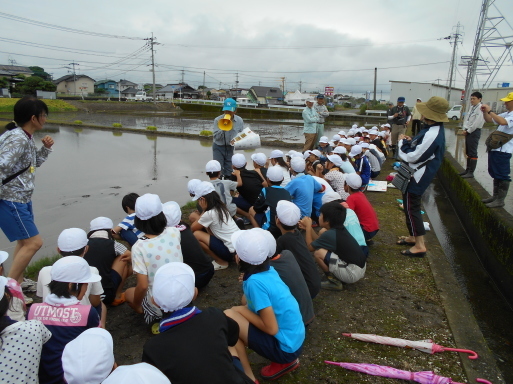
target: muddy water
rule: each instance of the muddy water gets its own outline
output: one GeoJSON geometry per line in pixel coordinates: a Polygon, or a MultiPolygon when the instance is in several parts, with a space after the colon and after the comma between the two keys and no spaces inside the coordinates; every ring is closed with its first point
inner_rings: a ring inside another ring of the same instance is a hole
{"type": "Polygon", "coordinates": [[[423,205],[438,239],[450,263],[463,291],[469,302],[473,311],[474,315],[503,375],[505,382],[513,384],[513,350],[511,346],[513,339],[513,310],[502,296],[483,267],[448,198],[436,179],[423,196],[423,205]]]}
{"type": "MultiPolygon", "coordinates": [[[[476,172],[474,172],[475,178],[485,189],[488,193],[492,194],[493,188],[493,182],[488,173],[488,155],[486,151],[485,140],[492,131],[491,129],[483,128],[478,149],[478,153],[479,159],[477,165],[476,172]]],[[[456,134],[457,130],[455,129],[446,129],[446,141],[447,149],[463,167],[466,167],[465,142],[465,136],[456,134]]],[[[506,204],[504,208],[511,214],[513,214],[513,193],[511,190],[505,201],[506,204]]],[[[513,156],[510,162],[513,170],[513,156]]]]}

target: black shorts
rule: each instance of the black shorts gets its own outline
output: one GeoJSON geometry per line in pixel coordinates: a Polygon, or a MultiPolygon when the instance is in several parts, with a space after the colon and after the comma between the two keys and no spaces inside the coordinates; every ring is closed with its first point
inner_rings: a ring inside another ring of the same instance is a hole
{"type": "Polygon", "coordinates": [[[113,284],[113,287],[106,290],[104,290],[104,294],[103,301],[106,304],[110,304],[115,300],[116,296],[116,292],[119,287],[121,283],[122,279],[118,272],[116,272],[113,268],[110,273],[111,277],[111,280],[113,284]]]}

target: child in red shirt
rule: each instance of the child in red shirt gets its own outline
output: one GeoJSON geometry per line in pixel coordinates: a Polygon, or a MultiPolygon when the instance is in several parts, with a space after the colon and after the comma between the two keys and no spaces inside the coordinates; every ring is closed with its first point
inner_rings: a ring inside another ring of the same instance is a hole
{"type": "Polygon", "coordinates": [[[375,211],[363,192],[358,191],[362,184],[361,176],[355,173],[346,174],[345,187],[345,191],[351,195],[346,200],[348,207],[355,212],[362,227],[365,239],[368,243],[376,235],[379,230],[379,224],[376,212],[375,211]]]}

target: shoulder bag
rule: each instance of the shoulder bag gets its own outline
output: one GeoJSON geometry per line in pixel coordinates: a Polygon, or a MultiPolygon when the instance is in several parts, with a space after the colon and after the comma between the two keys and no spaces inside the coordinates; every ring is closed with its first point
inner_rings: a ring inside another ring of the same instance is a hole
{"type": "Polygon", "coordinates": [[[401,191],[402,194],[405,194],[412,177],[417,170],[425,166],[429,160],[415,168],[410,167],[407,163],[402,161],[399,169],[393,180],[391,182],[397,189],[401,191]]]}
{"type": "Polygon", "coordinates": [[[487,148],[487,152],[491,151],[489,150],[497,149],[501,147],[508,142],[513,138],[513,134],[508,134],[504,132],[496,130],[489,135],[485,142],[487,148]]]}

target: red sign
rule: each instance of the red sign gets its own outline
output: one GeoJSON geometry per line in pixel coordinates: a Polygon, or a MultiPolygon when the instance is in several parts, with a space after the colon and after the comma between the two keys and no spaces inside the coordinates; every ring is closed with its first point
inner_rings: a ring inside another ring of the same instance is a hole
{"type": "Polygon", "coordinates": [[[325,87],[325,95],[328,96],[333,96],[334,92],[334,87],[330,87],[329,86],[325,87]]]}
{"type": "Polygon", "coordinates": [[[465,96],[465,92],[464,89],[461,93],[461,100],[464,100],[465,96]]]}

